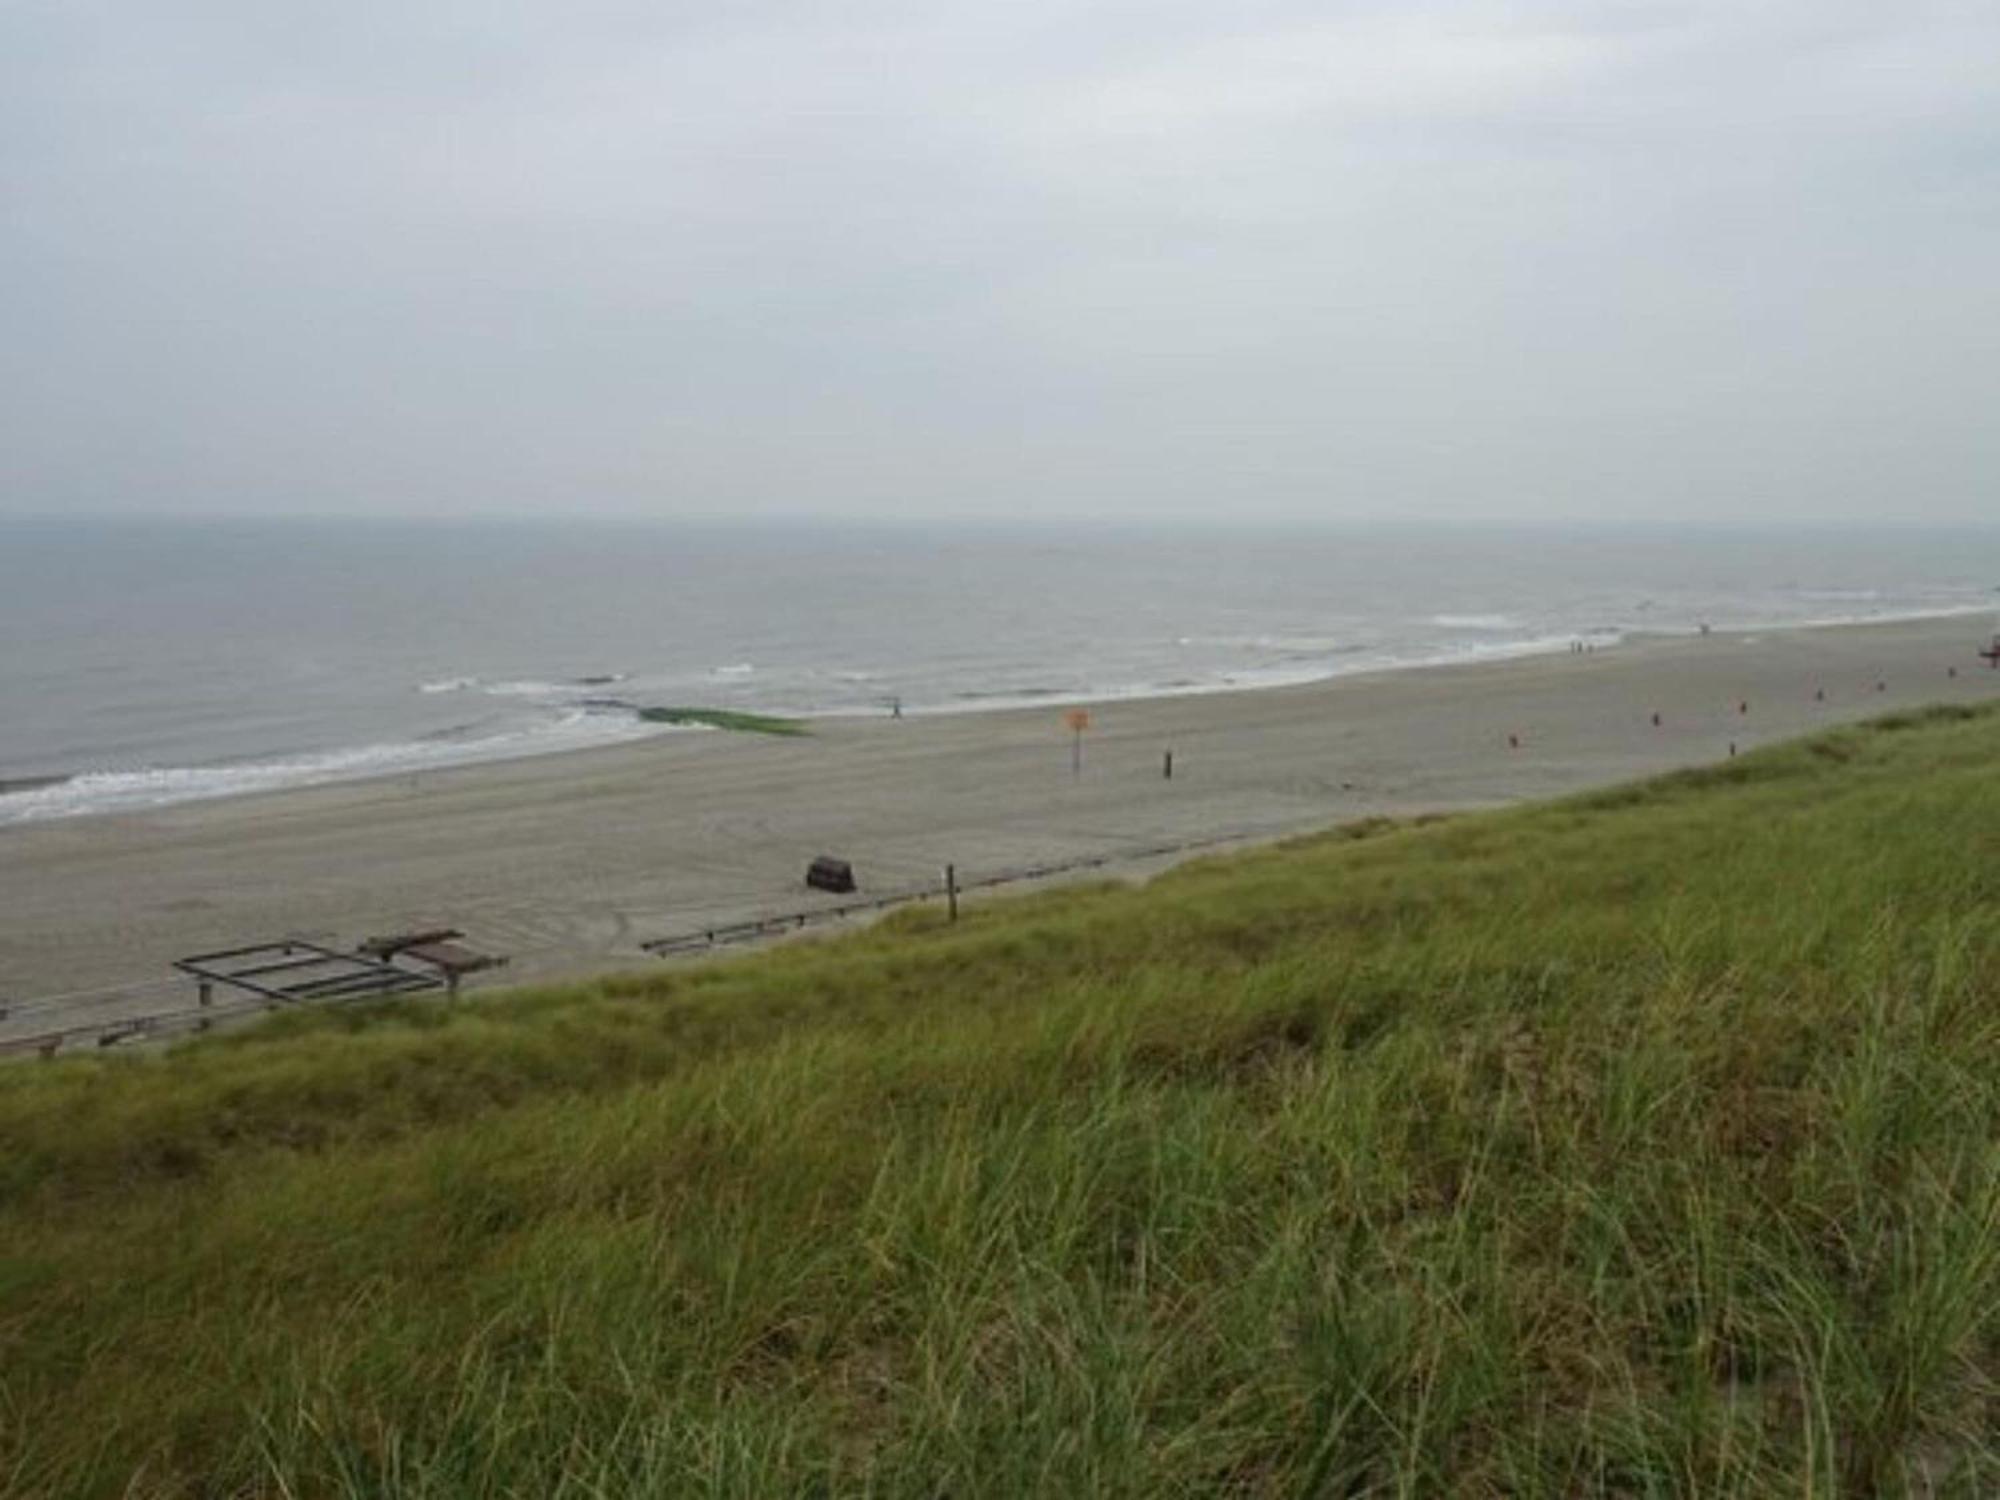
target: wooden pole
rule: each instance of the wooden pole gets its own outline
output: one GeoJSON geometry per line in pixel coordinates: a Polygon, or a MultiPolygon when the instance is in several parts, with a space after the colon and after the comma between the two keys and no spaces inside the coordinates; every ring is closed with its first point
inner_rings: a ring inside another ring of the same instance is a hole
{"type": "Polygon", "coordinates": [[[948,920],[955,923],[958,918],[958,888],[955,875],[955,864],[948,863],[945,868],[945,881],[948,906],[948,920]]]}
{"type": "Polygon", "coordinates": [[[1173,775],[1173,751],[1169,749],[1164,752],[1163,769],[1163,778],[1170,781],[1173,775]]]}
{"type": "Polygon", "coordinates": [[[1073,708],[1065,714],[1065,720],[1073,735],[1072,750],[1072,779],[1080,778],[1082,753],[1082,744],[1084,732],[1090,727],[1090,715],[1087,710],[1080,708],[1073,708]]]}

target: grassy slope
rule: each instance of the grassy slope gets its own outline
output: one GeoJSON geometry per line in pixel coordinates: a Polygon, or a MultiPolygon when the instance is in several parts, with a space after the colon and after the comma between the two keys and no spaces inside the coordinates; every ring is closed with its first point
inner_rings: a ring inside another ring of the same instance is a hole
{"type": "Polygon", "coordinates": [[[1893,1493],[1921,1479],[1970,1495],[2000,1489],[2000,714],[1917,716],[1747,756],[1717,769],[1537,809],[1332,836],[1179,870],[1142,891],[1065,892],[976,908],[954,929],[922,910],[836,943],[477,1004],[302,1017],[159,1057],[14,1068],[0,1078],[0,1489],[25,1494],[769,1495],[804,1489],[906,1494],[1893,1493]]]}

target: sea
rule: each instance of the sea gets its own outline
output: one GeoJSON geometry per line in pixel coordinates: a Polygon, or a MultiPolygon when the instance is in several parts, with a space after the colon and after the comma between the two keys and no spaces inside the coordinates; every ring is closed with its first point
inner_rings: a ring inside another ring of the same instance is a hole
{"type": "Polygon", "coordinates": [[[1297,684],[1355,672],[1615,645],[1633,635],[2000,612],[2000,530],[1363,526],[950,526],[772,523],[0,520],[0,826],[696,732],[641,721],[644,706],[695,706],[801,716],[962,713],[1014,706],[1297,684]]]}

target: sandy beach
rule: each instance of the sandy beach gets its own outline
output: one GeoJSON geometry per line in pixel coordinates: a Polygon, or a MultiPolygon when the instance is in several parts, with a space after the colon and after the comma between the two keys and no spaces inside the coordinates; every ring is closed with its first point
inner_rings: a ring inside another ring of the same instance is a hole
{"type": "MultiPolygon", "coordinates": [[[[810,857],[827,852],[852,861],[865,893],[921,885],[951,861],[967,878],[1100,856],[1136,871],[1135,851],[1291,834],[1375,814],[1486,807],[1634,778],[1901,707],[2000,696],[2000,677],[1974,655],[1993,627],[1984,616],[1632,642],[1607,650],[1355,676],[1302,687],[1094,704],[1077,776],[1060,706],[948,716],[819,721],[805,739],[691,731],[606,749],[121,814],[0,827],[0,1004],[169,978],[175,956],[301,933],[350,943],[372,933],[446,924],[511,960],[510,981],[656,963],[639,944],[696,927],[812,907],[801,877],[810,857]]],[[[31,1023],[95,1019],[105,1007],[81,1000],[31,1023]]],[[[30,1022],[0,1019],[0,1039],[30,1022]]]]}

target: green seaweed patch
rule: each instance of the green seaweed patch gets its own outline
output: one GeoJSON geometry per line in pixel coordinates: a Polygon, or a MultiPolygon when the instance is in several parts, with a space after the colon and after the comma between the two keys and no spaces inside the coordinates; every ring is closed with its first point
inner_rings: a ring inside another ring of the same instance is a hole
{"type": "Polygon", "coordinates": [[[650,707],[639,710],[639,717],[646,722],[683,725],[699,725],[728,731],[797,737],[811,733],[802,721],[766,715],[695,707],[650,707]]]}

